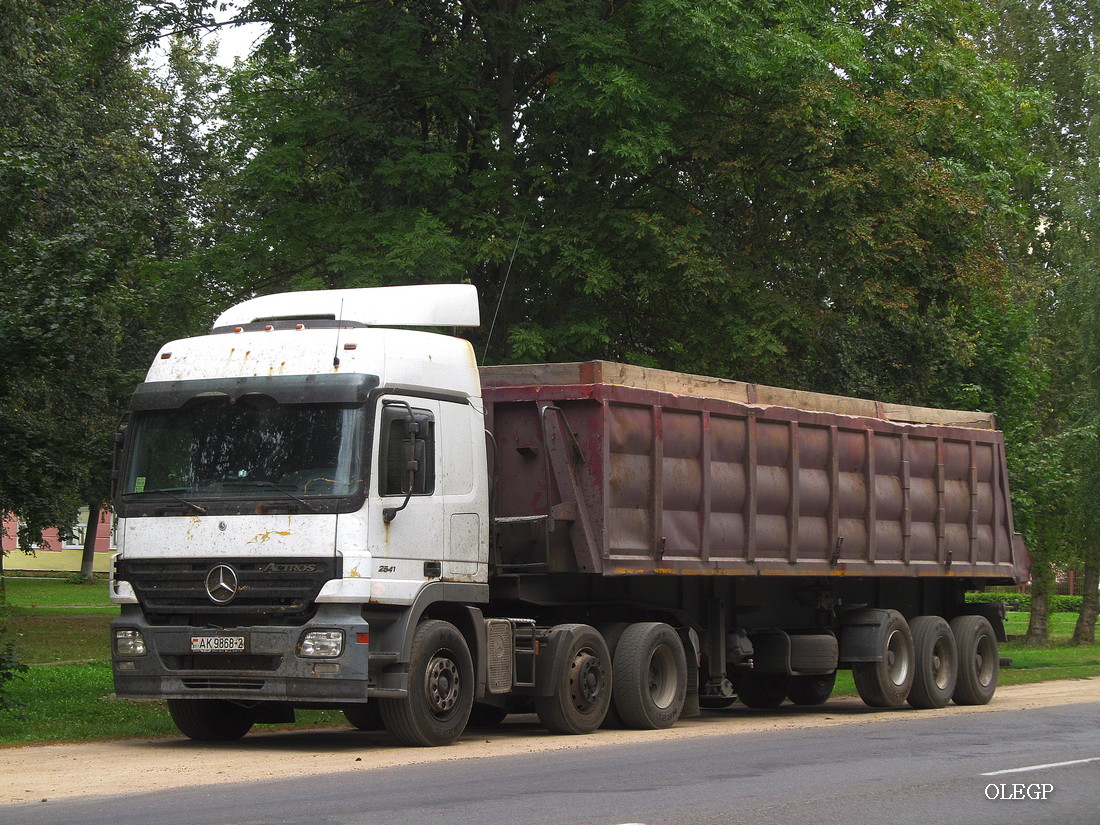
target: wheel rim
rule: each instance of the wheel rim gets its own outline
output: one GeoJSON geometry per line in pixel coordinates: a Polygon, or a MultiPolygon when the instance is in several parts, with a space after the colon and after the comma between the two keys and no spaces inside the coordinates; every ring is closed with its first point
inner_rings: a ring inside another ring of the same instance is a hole
{"type": "Polygon", "coordinates": [[[905,684],[909,676],[911,666],[910,651],[903,633],[898,630],[891,632],[888,640],[885,661],[888,677],[893,684],[899,687],[905,684]]]}
{"type": "Polygon", "coordinates": [[[446,651],[441,651],[432,658],[426,671],[425,682],[429,708],[433,715],[440,718],[451,712],[458,703],[461,693],[461,677],[457,664],[446,651]]]}
{"type": "Polygon", "coordinates": [[[649,663],[648,676],[648,686],[650,701],[656,707],[663,710],[671,706],[675,700],[677,695],[676,661],[672,649],[667,645],[660,645],[654,651],[649,663]]]}
{"type": "Polygon", "coordinates": [[[570,677],[570,693],[573,704],[578,711],[586,713],[599,703],[606,685],[603,662],[591,649],[585,648],[577,653],[572,663],[570,677]]]}
{"type": "Polygon", "coordinates": [[[990,636],[984,634],[979,637],[976,645],[973,665],[975,674],[979,683],[984,687],[988,687],[993,681],[995,667],[997,663],[997,654],[995,646],[990,636]]]}
{"type": "Polygon", "coordinates": [[[940,637],[936,642],[932,650],[931,665],[931,671],[934,682],[939,690],[945,690],[950,684],[952,671],[950,649],[947,638],[940,637]]]}

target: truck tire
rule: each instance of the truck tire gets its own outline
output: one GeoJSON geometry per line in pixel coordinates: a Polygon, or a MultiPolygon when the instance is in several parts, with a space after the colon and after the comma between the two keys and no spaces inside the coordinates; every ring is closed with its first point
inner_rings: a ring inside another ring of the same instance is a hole
{"type": "Polygon", "coordinates": [[[958,616],[950,622],[950,626],[958,651],[958,677],[953,696],[955,703],[962,705],[973,705],[988,704],[994,695],[999,677],[999,649],[997,639],[990,623],[985,617],[976,615],[958,616]]]}
{"type": "Polygon", "coordinates": [[[734,675],[733,682],[737,697],[745,706],[755,709],[773,709],[779,707],[787,696],[789,678],[786,674],[774,673],[760,673],[752,671],[734,675]]]}
{"type": "Polygon", "coordinates": [[[255,722],[255,713],[252,709],[241,706],[225,700],[205,699],[167,699],[170,714],[177,728],[190,739],[201,741],[236,741],[246,735],[255,722]]]}
{"type": "Polygon", "coordinates": [[[588,625],[564,625],[561,629],[570,631],[571,640],[560,659],[560,666],[552,676],[554,683],[552,696],[535,696],[535,708],[540,721],[550,732],[573,735],[591,733],[601,726],[610,706],[612,695],[612,661],[604,639],[598,631],[588,625]]]}
{"type": "Polygon", "coordinates": [[[468,723],[468,727],[487,728],[494,728],[500,725],[509,714],[508,709],[498,706],[474,702],[468,723]]]}
{"type": "Polygon", "coordinates": [[[892,708],[905,704],[914,680],[914,649],[913,640],[908,624],[902,615],[894,610],[889,610],[885,631],[882,637],[881,661],[852,663],[852,671],[857,691],[864,702],[871,707],[892,708]]]}
{"type": "Polygon", "coordinates": [[[787,687],[787,697],[795,704],[801,706],[815,706],[823,704],[829,699],[835,684],[836,672],[830,674],[816,675],[798,675],[790,677],[787,687]]]}
{"type": "Polygon", "coordinates": [[[679,718],[683,710],[687,688],[687,664],[683,645],[676,631],[667,624],[655,622],[631,624],[620,636],[613,659],[614,685],[613,696],[614,706],[626,727],[647,730],[670,728],[679,718]]]}
{"type": "Polygon", "coordinates": [[[385,727],[382,719],[378,700],[373,700],[369,702],[345,706],[343,712],[348,722],[355,728],[362,731],[376,731],[381,730],[385,727]]]}
{"type": "MultiPolygon", "coordinates": [[[[627,628],[632,625],[628,622],[601,623],[597,628],[604,639],[613,663],[614,663],[616,651],[619,640],[627,628]]],[[[617,711],[613,695],[603,722],[600,728],[614,730],[624,730],[627,726],[617,711]]]]}
{"type": "Polygon", "coordinates": [[[440,620],[425,620],[418,626],[413,640],[409,672],[409,693],[404,699],[378,699],[382,719],[387,730],[402,744],[425,747],[451,744],[460,737],[465,728],[471,712],[475,687],[472,660],[466,640],[454,625],[440,620]]]}
{"type": "Polygon", "coordinates": [[[915,655],[915,669],[913,685],[907,700],[912,707],[920,709],[942,708],[950,701],[955,690],[958,676],[958,654],[954,635],[949,625],[943,618],[936,616],[921,616],[913,619],[910,625],[913,638],[915,655]]]}

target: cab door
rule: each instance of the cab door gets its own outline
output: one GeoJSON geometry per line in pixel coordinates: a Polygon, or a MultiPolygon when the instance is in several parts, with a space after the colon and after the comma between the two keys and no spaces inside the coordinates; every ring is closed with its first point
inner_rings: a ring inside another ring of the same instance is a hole
{"type": "Polygon", "coordinates": [[[446,551],[445,513],[442,480],[440,401],[412,396],[383,396],[377,408],[374,431],[376,435],[369,511],[373,575],[371,602],[410,605],[424,584],[440,578],[446,551]]]}

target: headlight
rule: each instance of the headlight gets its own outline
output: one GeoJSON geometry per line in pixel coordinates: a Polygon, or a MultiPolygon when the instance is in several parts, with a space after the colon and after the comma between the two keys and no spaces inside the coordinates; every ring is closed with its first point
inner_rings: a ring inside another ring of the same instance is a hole
{"type": "Polygon", "coordinates": [[[118,656],[123,657],[137,657],[146,655],[148,651],[141,632],[137,630],[116,630],[115,635],[115,651],[118,656]]]}
{"type": "Polygon", "coordinates": [[[303,634],[298,645],[298,655],[303,657],[316,658],[335,658],[341,656],[344,642],[344,633],[340,630],[312,630],[303,634]]]}

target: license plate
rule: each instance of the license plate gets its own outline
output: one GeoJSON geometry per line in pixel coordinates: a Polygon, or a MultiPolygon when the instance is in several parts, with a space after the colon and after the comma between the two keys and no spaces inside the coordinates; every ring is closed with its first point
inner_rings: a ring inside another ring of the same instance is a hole
{"type": "Polygon", "coordinates": [[[245,653],[247,648],[247,637],[243,635],[220,635],[216,636],[191,636],[191,653],[245,653]]]}

